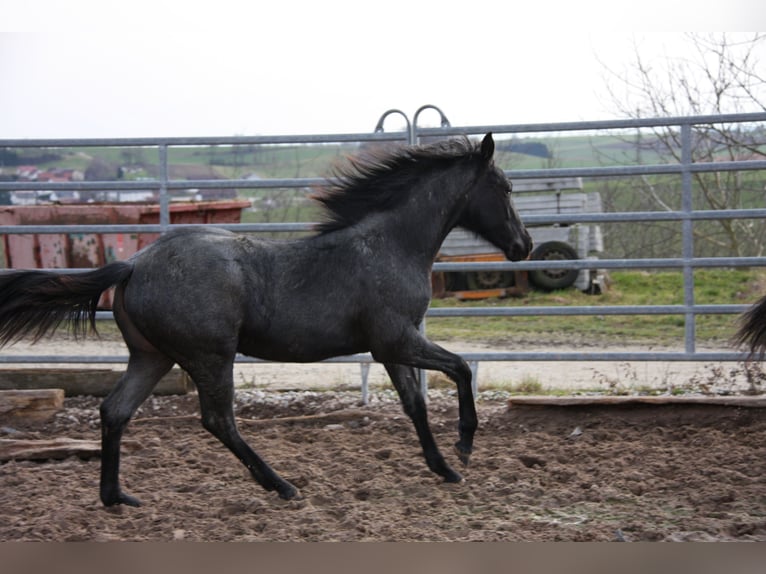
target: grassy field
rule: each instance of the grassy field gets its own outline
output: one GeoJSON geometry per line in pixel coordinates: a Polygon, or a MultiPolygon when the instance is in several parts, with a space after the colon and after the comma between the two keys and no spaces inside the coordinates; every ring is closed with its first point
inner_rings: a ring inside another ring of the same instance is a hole
{"type": "MultiPolygon", "coordinates": [[[[170,165],[195,165],[213,166],[221,177],[238,178],[254,172],[263,177],[314,177],[326,175],[329,168],[338,158],[358,151],[358,144],[268,145],[248,145],[231,146],[177,146],[168,148],[168,157],[170,165]]],[[[519,140],[545,144],[553,156],[548,159],[529,155],[498,150],[496,160],[504,169],[535,169],[549,167],[577,167],[633,163],[637,154],[623,136],[608,134],[604,135],[575,135],[563,137],[549,136],[542,137],[528,136],[519,140]]],[[[159,163],[157,148],[142,148],[88,147],[65,150],[47,150],[61,155],[60,160],[36,163],[40,168],[57,167],[85,170],[94,158],[115,165],[138,165],[155,166],[159,163]]],[[[642,161],[646,163],[662,162],[660,157],[644,154],[642,161]]],[[[36,150],[20,150],[22,157],[37,154],[36,150]]],[[[498,146],[502,145],[503,135],[498,135],[498,146]]]]}
{"type": "MultiPolygon", "coordinates": [[[[623,344],[653,342],[659,344],[682,344],[684,333],[684,316],[603,316],[595,315],[571,317],[485,317],[429,318],[426,324],[429,337],[440,340],[462,340],[493,344],[503,344],[516,341],[623,344]]],[[[653,272],[621,271],[611,273],[611,286],[605,294],[597,296],[583,294],[574,288],[548,293],[532,291],[522,298],[492,299],[473,302],[460,302],[454,299],[437,299],[432,302],[434,307],[481,306],[559,306],[658,305],[683,304],[683,285],[681,272],[653,272]]],[[[695,271],[695,299],[698,304],[751,304],[766,292],[766,270],[743,270],[717,269],[695,271]]],[[[730,315],[697,315],[697,342],[726,343],[734,333],[736,316],[730,315]]]]}

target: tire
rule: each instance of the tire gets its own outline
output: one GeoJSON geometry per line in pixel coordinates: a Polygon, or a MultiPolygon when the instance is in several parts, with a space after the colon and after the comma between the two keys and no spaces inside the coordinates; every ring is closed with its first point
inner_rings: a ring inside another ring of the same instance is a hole
{"type": "MultiPolygon", "coordinates": [[[[539,289],[549,291],[567,288],[574,284],[579,274],[579,270],[573,269],[551,269],[547,270],[531,270],[529,273],[529,279],[532,284],[539,289]]],[[[549,260],[553,261],[564,260],[574,260],[579,258],[573,247],[566,243],[557,241],[550,241],[540,245],[533,250],[530,256],[530,260],[549,260]]]]}
{"type": "Polygon", "coordinates": [[[480,272],[471,272],[465,274],[465,280],[469,290],[477,290],[494,289],[508,287],[513,284],[513,274],[509,272],[495,271],[484,271],[480,272]]]}

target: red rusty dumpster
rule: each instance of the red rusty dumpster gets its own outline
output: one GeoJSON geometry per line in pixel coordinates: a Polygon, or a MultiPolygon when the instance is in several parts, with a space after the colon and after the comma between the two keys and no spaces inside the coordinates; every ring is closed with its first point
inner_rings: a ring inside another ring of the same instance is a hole
{"type": "MultiPolygon", "coordinates": [[[[94,268],[115,260],[125,260],[158,237],[157,233],[125,233],[115,234],[93,233],[78,233],[74,231],[69,233],[47,234],[8,234],[3,236],[4,264],[5,268],[94,268]]],[[[38,205],[30,206],[0,206],[0,225],[86,225],[109,224],[159,224],[159,205],[155,203],[98,203],[93,204],[38,205]]],[[[241,200],[170,203],[170,223],[211,224],[240,223],[241,211],[250,205],[249,201],[241,200]]],[[[102,298],[102,304],[108,304],[111,298],[102,298]]]]}

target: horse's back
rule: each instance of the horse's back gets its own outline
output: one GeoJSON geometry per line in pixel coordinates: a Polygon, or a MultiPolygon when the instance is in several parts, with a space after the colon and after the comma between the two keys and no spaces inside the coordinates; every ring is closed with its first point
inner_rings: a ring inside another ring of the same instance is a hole
{"type": "Polygon", "coordinates": [[[151,275],[156,280],[165,276],[185,284],[192,278],[208,276],[225,268],[231,269],[231,263],[242,260],[243,242],[247,241],[245,237],[221,228],[210,227],[198,228],[194,227],[173,230],[162,236],[147,248],[138,253],[134,259],[134,274],[140,277],[151,275]]]}
{"type": "MultiPolygon", "coordinates": [[[[242,320],[251,286],[245,275],[253,272],[243,264],[246,254],[258,249],[246,237],[218,228],[184,228],[167,233],[135,257],[133,273],[124,290],[124,310],[148,340],[157,344],[159,339],[191,340],[197,338],[200,344],[209,344],[212,339],[227,345],[235,344],[236,335],[242,320]]],[[[252,265],[248,259],[247,267],[252,265]]]]}

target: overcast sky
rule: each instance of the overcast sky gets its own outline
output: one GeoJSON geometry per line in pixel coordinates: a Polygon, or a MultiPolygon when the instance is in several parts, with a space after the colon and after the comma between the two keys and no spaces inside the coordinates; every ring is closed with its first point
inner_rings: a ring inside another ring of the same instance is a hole
{"type": "MultiPolygon", "coordinates": [[[[411,117],[423,103],[440,106],[454,126],[605,119],[620,117],[606,93],[606,66],[617,71],[625,68],[638,45],[643,57],[683,56],[683,33],[669,30],[731,26],[740,29],[766,29],[766,2],[743,0],[680,2],[539,2],[537,8],[522,7],[522,2],[361,0],[277,1],[272,2],[219,0],[205,3],[148,1],[118,2],[87,0],[25,0],[22,7],[3,6],[0,22],[0,138],[188,136],[209,136],[371,132],[382,112],[399,107],[411,117]],[[631,31],[643,27],[657,32],[631,31]]],[[[423,114],[421,125],[436,125],[436,115],[423,114]]],[[[394,118],[385,127],[390,131],[402,127],[394,118]]]]}

